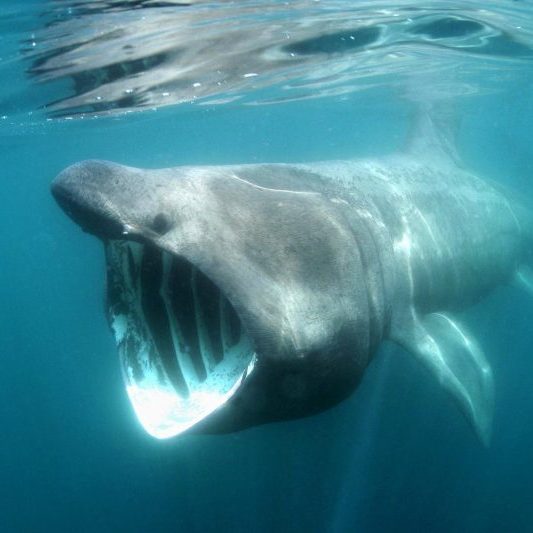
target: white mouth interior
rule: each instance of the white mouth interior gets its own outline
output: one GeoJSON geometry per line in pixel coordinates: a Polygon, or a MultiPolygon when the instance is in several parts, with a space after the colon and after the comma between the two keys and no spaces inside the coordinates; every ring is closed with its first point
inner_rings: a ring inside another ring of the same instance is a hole
{"type": "Polygon", "coordinates": [[[127,241],[111,241],[106,246],[108,307],[110,324],[115,336],[127,391],[137,417],[148,433],[157,438],[168,438],[182,433],[221,406],[231,397],[254,368],[255,357],[250,340],[243,329],[238,315],[219,289],[206,276],[186,261],[154,247],[127,241]]]}

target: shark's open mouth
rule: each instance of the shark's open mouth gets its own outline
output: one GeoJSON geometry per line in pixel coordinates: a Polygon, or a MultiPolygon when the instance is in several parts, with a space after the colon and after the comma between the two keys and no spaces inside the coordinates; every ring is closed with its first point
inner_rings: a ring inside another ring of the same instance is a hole
{"type": "Polygon", "coordinates": [[[236,391],[253,369],[255,360],[252,344],[231,304],[215,284],[189,262],[153,246],[115,239],[106,243],[107,277],[107,301],[110,324],[115,336],[127,390],[138,419],[149,433],[158,438],[167,438],[185,431],[224,404],[236,391]]]}

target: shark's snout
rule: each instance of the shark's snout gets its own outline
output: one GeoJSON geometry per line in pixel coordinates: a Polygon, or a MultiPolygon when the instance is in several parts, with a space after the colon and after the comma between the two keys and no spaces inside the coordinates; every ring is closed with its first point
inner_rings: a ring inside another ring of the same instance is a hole
{"type": "Polygon", "coordinates": [[[96,210],[74,194],[69,190],[59,185],[52,188],[52,194],[59,205],[68,216],[86,232],[94,235],[104,240],[115,238],[119,238],[121,234],[125,231],[124,225],[114,220],[103,212],[96,210]]]}
{"type": "Polygon", "coordinates": [[[119,237],[124,231],[124,225],[115,215],[112,202],[106,194],[110,186],[109,179],[111,175],[112,165],[105,162],[91,161],[72,165],[59,174],[52,183],[51,190],[53,196],[65,213],[85,231],[105,240],[119,237]]]}

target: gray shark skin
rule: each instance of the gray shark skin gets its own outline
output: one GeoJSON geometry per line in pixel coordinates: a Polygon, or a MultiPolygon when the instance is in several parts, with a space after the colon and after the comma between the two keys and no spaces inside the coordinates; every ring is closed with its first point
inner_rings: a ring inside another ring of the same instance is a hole
{"type": "Polygon", "coordinates": [[[493,408],[493,377],[482,350],[452,315],[474,303],[498,285],[526,275],[532,241],[530,214],[520,204],[442,154],[425,157],[414,150],[376,160],[337,161],[309,164],[267,164],[181,167],[148,171],[102,161],[85,161],[67,168],[53,181],[52,193],[68,215],[86,231],[100,238],[106,247],[109,320],[116,339],[127,390],[140,423],[154,437],[165,438],[185,432],[212,433],[233,431],[262,423],[307,416],[333,406],[353,392],[382,340],[396,340],[416,357],[454,399],[483,442],[489,443],[493,408]]]}

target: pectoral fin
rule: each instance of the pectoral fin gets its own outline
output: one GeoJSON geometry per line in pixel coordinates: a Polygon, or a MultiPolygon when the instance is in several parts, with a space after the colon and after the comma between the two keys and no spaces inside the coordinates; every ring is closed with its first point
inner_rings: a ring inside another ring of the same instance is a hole
{"type": "Polygon", "coordinates": [[[482,351],[473,338],[451,318],[443,314],[435,313],[415,318],[396,332],[392,338],[416,356],[425,367],[436,377],[443,388],[448,391],[455,400],[483,443],[487,446],[490,441],[493,413],[494,393],[492,371],[482,351]]]}
{"type": "Polygon", "coordinates": [[[523,289],[531,295],[533,295],[533,270],[530,266],[522,265],[516,273],[515,279],[516,283],[519,287],[523,289]]]}

